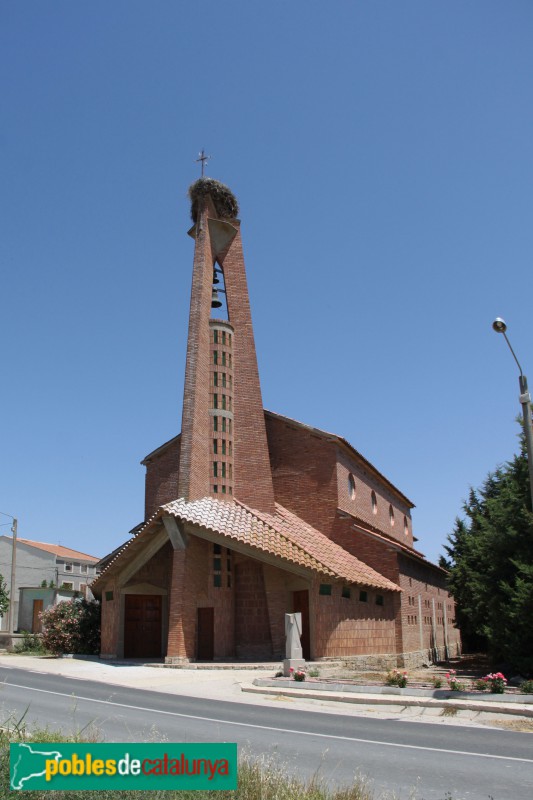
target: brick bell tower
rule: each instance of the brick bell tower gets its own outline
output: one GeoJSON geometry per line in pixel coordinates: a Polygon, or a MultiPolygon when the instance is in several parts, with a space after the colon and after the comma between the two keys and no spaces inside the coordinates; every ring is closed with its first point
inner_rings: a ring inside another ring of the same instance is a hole
{"type": "Polygon", "coordinates": [[[240,230],[237,201],[229,188],[212,179],[203,177],[190,186],[191,213],[194,224],[189,233],[195,241],[182,420],[178,496],[192,502],[207,496],[229,502],[236,499],[262,512],[274,513],[274,496],[240,230]]]}

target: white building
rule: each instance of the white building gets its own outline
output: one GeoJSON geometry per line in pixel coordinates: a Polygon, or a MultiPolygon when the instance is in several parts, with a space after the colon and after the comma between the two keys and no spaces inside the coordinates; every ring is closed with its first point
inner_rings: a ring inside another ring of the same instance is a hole
{"type": "MultiPolygon", "coordinates": [[[[89,598],[93,597],[88,586],[96,577],[98,558],[60,545],[39,542],[17,538],[16,549],[16,572],[15,589],[14,628],[19,629],[19,590],[23,587],[46,588],[75,591],[89,598]]],[[[3,535],[0,538],[0,571],[9,591],[11,575],[13,542],[11,537],[3,535]]],[[[0,631],[8,631],[8,613],[4,618],[0,618],[0,631]]]]}

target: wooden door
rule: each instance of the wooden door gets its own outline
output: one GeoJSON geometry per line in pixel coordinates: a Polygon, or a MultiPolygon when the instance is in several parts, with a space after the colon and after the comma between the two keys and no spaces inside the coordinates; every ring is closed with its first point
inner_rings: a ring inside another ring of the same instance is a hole
{"type": "Polygon", "coordinates": [[[302,616],[302,633],[301,637],[302,655],[305,660],[310,660],[310,635],[309,612],[309,594],[308,590],[293,591],[293,612],[295,613],[300,612],[302,616]]]}
{"type": "Polygon", "coordinates": [[[43,599],[34,599],[33,602],[32,630],[33,633],[42,633],[42,624],[39,615],[43,610],[43,599]]]}
{"type": "Polygon", "coordinates": [[[161,649],[162,631],[162,597],[158,595],[125,595],[124,651],[124,658],[137,658],[160,657],[162,653],[161,649]]]}
{"type": "Polygon", "coordinates": [[[214,656],[214,607],[197,608],[197,635],[198,639],[197,650],[197,659],[209,661],[213,660],[214,656]]]}

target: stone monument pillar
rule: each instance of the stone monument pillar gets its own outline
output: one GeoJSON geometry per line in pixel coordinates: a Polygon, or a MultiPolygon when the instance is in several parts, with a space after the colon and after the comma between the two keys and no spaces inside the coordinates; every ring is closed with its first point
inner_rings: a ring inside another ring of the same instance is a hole
{"type": "Polygon", "coordinates": [[[305,661],[302,656],[302,650],[300,638],[302,631],[302,623],[301,612],[289,613],[285,614],[286,653],[286,656],[283,662],[283,672],[285,677],[290,677],[291,669],[295,670],[302,669],[305,665],[305,661]]]}

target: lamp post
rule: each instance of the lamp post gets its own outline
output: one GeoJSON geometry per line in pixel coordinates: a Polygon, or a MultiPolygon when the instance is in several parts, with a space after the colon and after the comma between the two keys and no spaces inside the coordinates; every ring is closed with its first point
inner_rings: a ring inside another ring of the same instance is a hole
{"type": "Polygon", "coordinates": [[[530,489],[532,508],[533,511],[533,434],[531,408],[531,397],[528,388],[527,379],[524,374],[512,347],[506,334],[507,326],[504,319],[497,317],[492,324],[494,331],[503,335],[518,367],[520,373],[519,377],[520,395],[519,399],[522,406],[522,410],[526,443],[528,462],[530,489]]]}

